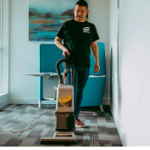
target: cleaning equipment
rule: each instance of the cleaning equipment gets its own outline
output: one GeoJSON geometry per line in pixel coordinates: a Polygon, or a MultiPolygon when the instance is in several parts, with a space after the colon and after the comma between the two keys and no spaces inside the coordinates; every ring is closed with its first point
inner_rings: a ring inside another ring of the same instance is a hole
{"type": "Polygon", "coordinates": [[[74,80],[75,68],[73,64],[68,58],[67,54],[65,54],[65,58],[58,61],[56,65],[56,69],[58,74],[59,79],[59,83],[57,89],[57,95],[56,110],[55,114],[56,118],[56,127],[55,132],[53,137],[42,137],[41,139],[41,143],[46,143],[63,142],[61,143],[68,142],[76,142],[76,137],[74,132],[75,128],[75,124],[74,109],[74,80]],[[62,62],[65,62],[64,79],[62,78],[59,67],[62,62]],[[71,83],[71,85],[67,85],[67,77],[68,63],[71,68],[70,67],[70,72],[71,78],[70,77],[71,83]]]}

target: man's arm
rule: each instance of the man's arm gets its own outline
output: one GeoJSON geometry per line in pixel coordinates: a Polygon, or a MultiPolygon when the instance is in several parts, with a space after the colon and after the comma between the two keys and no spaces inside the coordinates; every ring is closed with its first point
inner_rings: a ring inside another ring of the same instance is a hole
{"type": "Polygon", "coordinates": [[[55,40],[55,44],[57,47],[63,51],[63,52],[64,57],[66,52],[69,56],[70,54],[68,50],[62,43],[62,39],[56,36],[55,40]]]}
{"type": "Polygon", "coordinates": [[[97,41],[95,41],[91,43],[91,47],[93,55],[95,60],[95,64],[94,71],[96,73],[98,73],[100,68],[99,63],[99,59],[98,55],[99,57],[98,52],[98,48],[97,41]]]}

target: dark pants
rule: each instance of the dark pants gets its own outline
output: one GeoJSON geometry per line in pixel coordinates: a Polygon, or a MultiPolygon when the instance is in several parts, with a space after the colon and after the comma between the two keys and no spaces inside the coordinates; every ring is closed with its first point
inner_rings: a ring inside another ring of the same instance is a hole
{"type": "MultiPolygon", "coordinates": [[[[74,87],[74,106],[75,114],[75,118],[78,119],[78,116],[80,112],[81,103],[83,98],[83,91],[87,82],[89,75],[90,68],[79,67],[75,67],[75,72],[74,87]]],[[[70,74],[68,74],[67,77],[67,84],[70,84],[70,74]]]]}

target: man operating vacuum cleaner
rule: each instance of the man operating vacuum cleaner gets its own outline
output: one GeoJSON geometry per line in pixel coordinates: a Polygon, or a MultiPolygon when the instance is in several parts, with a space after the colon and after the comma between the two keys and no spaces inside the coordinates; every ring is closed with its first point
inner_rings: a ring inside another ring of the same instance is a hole
{"type": "Polygon", "coordinates": [[[78,116],[80,112],[80,108],[83,97],[83,90],[85,86],[89,76],[90,66],[90,46],[95,60],[94,72],[97,74],[100,68],[99,64],[98,51],[97,41],[99,38],[95,25],[85,20],[85,18],[89,11],[87,2],[83,0],[79,0],[75,5],[75,7],[73,10],[75,18],[71,20],[67,21],[64,22],[61,27],[56,36],[55,41],[56,46],[63,51],[63,53],[64,57],[66,52],[68,55],[68,59],[72,61],[75,67],[75,71],[74,90],[74,100],[75,120],[75,126],[78,127],[84,127],[85,125],[78,117],[78,116]],[[64,38],[64,44],[61,43],[64,38]]]}

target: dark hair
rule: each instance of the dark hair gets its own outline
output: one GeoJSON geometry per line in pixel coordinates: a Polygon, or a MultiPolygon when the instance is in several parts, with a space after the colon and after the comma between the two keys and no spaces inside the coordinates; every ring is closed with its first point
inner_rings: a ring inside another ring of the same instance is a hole
{"type": "Polygon", "coordinates": [[[76,6],[77,5],[81,6],[85,6],[86,8],[87,9],[88,9],[88,5],[86,1],[84,0],[78,0],[75,5],[76,6]]]}

